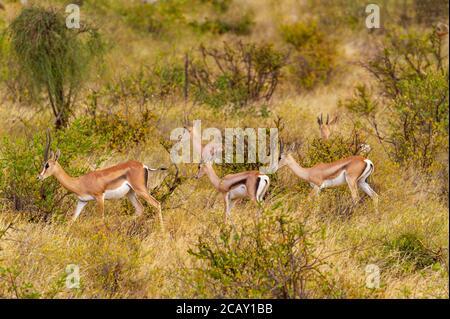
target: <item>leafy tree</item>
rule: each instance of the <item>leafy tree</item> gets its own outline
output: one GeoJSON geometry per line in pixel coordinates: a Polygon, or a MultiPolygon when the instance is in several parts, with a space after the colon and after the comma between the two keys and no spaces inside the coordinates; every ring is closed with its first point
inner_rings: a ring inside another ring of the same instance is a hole
{"type": "Polygon", "coordinates": [[[25,9],[14,19],[9,28],[9,32],[11,43],[11,54],[19,69],[18,76],[27,86],[35,98],[43,93],[47,95],[55,120],[55,127],[59,129],[67,126],[72,111],[78,94],[96,57],[100,57],[104,51],[104,46],[99,34],[96,30],[87,26],[83,26],[79,29],[70,29],[66,27],[64,15],[57,9],[37,7],[32,6],[25,9]]]}

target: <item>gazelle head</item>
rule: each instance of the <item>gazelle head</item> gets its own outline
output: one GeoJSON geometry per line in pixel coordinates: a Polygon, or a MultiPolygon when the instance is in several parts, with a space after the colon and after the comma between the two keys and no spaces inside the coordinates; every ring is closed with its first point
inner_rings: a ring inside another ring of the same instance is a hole
{"type": "Polygon", "coordinates": [[[359,154],[363,155],[364,156],[368,155],[371,151],[372,149],[370,145],[366,143],[363,143],[359,145],[358,150],[359,154]]]}
{"type": "Polygon", "coordinates": [[[321,137],[324,140],[328,140],[333,130],[333,126],[337,123],[338,116],[334,116],[330,121],[330,117],[328,113],[327,114],[325,124],[323,121],[323,114],[321,113],[320,117],[317,117],[317,121],[320,129],[321,137]]]}
{"type": "Polygon", "coordinates": [[[198,171],[196,175],[196,179],[199,179],[203,177],[206,173],[206,164],[202,159],[201,161],[198,165],[198,171]]]}
{"type": "Polygon", "coordinates": [[[197,171],[196,179],[198,179],[204,176],[207,172],[207,166],[212,164],[212,163],[215,159],[217,154],[222,151],[222,145],[218,143],[215,143],[211,142],[204,147],[202,153],[201,160],[198,166],[198,173],[197,171]]]}
{"type": "Polygon", "coordinates": [[[435,31],[438,36],[441,37],[446,37],[449,33],[449,28],[448,24],[447,24],[440,22],[435,26],[435,31]]]}
{"type": "Polygon", "coordinates": [[[281,140],[280,142],[279,156],[278,167],[278,169],[283,167],[287,165],[292,159],[292,157],[291,153],[295,147],[295,143],[291,144],[287,149],[284,148],[284,144],[281,140]]]}
{"type": "Polygon", "coordinates": [[[43,180],[48,177],[53,175],[56,164],[61,154],[59,149],[57,149],[56,153],[50,150],[51,139],[50,132],[51,131],[47,130],[47,136],[46,145],[44,150],[44,154],[43,168],[41,172],[38,176],[38,180],[43,180]]]}

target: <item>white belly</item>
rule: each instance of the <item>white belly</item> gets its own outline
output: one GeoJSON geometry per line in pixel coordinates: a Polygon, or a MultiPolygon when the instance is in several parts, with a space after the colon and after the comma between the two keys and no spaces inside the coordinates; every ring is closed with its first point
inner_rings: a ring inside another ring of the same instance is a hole
{"type": "Polygon", "coordinates": [[[345,171],[341,171],[343,172],[333,179],[329,179],[324,181],[320,186],[321,189],[329,187],[332,187],[342,185],[346,183],[345,175],[345,171]]]}
{"type": "Polygon", "coordinates": [[[89,195],[81,195],[83,196],[78,196],[78,199],[81,201],[85,201],[83,202],[90,201],[94,200],[94,197],[89,195]]]}
{"type": "Polygon", "coordinates": [[[247,189],[245,185],[243,184],[233,188],[230,192],[230,198],[233,199],[242,198],[247,196],[247,189]]]}
{"type": "Polygon", "coordinates": [[[104,198],[107,199],[119,199],[123,197],[129,192],[131,188],[127,182],[126,182],[122,184],[122,185],[115,189],[107,190],[105,191],[104,198]]]}
{"type": "MultiPolygon", "coordinates": [[[[106,190],[104,194],[104,198],[105,200],[110,199],[119,199],[123,197],[129,192],[131,188],[127,182],[125,182],[117,188],[116,189],[106,190]]],[[[95,199],[93,196],[89,195],[81,195],[83,196],[78,196],[79,201],[91,201],[95,199]]]]}

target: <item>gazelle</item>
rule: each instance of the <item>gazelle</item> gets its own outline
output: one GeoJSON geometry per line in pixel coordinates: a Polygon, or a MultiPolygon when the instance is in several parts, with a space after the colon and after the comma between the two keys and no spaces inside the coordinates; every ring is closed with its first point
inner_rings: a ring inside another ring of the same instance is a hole
{"type": "Polygon", "coordinates": [[[236,200],[243,198],[249,198],[253,201],[258,203],[262,202],[269,186],[270,180],[268,176],[260,173],[259,171],[247,171],[234,174],[230,174],[220,178],[218,176],[214,170],[211,157],[204,158],[203,155],[201,161],[198,166],[198,172],[196,176],[197,179],[207,175],[211,183],[222,196],[225,204],[225,224],[229,218],[232,222],[231,211],[236,200]]]}
{"type": "Polygon", "coordinates": [[[49,157],[51,139],[50,132],[47,130],[47,139],[44,151],[44,160],[42,172],[38,176],[38,180],[43,180],[50,176],[54,176],[60,183],[63,187],[72,192],[77,196],[78,202],[72,218],[72,222],[76,220],[86,205],[90,201],[96,201],[98,212],[102,214],[103,220],[105,220],[104,209],[104,200],[117,199],[127,196],[134,207],[136,215],[140,216],[143,212],[143,207],[137,197],[141,197],[149,204],[157,209],[161,226],[163,229],[163,221],[160,203],[148,193],[147,189],[148,175],[148,171],[165,170],[165,168],[154,169],[144,165],[136,161],[129,161],[104,169],[91,172],[79,177],[72,177],[67,174],[58,162],[61,153],[59,149],[54,153],[52,150],[49,157]]]}
{"type": "Polygon", "coordinates": [[[329,114],[327,114],[326,121],[324,124],[323,119],[323,114],[321,114],[320,117],[317,117],[317,121],[319,126],[320,133],[323,140],[328,140],[334,128],[333,126],[337,123],[338,117],[339,116],[335,116],[330,120],[329,114]]]}
{"type": "Polygon", "coordinates": [[[367,181],[368,177],[374,172],[374,165],[370,160],[360,156],[352,156],[329,163],[319,163],[309,168],[305,168],[299,165],[292,156],[290,152],[284,152],[282,142],[280,145],[280,155],[278,167],[288,166],[296,175],[310,184],[313,189],[310,194],[310,197],[319,195],[320,191],[325,188],[347,184],[350,190],[354,205],[359,201],[358,186],[369,196],[373,199],[375,210],[378,211],[378,195],[370,186],[367,181]]]}

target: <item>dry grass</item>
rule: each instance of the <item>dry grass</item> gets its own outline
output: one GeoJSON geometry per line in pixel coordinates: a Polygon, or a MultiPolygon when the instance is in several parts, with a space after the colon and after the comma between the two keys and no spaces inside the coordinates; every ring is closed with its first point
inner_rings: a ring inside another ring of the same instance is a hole
{"type": "MultiPolygon", "coordinates": [[[[0,218],[0,229],[4,229],[12,222],[12,226],[0,239],[0,258],[2,266],[18,270],[17,285],[32,283],[34,289],[44,297],[73,298],[105,297],[110,298],[170,298],[194,296],[195,292],[185,279],[185,272],[197,262],[186,252],[206,229],[216,233],[222,220],[223,204],[206,179],[198,181],[190,179],[172,195],[163,212],[168,233],[161,233],[150,207],[144,220],[137,220],[129,207],[118,201],[106,203],[109,230],[105,230],[91,203],[71,229],[64,223],[40,224],[27,222],[26,212],[3,211],[0,218]],[[78,290],[66,289],[57,282],[63,278],[67,264],[80,265],[82,287],[78,290]]],[[[368,197],[351,213],[340,211],[349,205],[349,193],[345,193],[341,203],[333,202],[332,190],[323,192],[317,207],[305,201],[305,194],[294,192],[269,197],[264,206],[269,207],[280,201],[286,206],[296,207],[292,214],[305,221],[310,229],[322,229],[324,234],[313,241],[329,257],[324,270],[332,280],[339,296],[345,298],[448,298],[448,249],[448,208],[433,195],[434,185],[421,184],[419,177],[413,173],[403,172],[387,160],[379,146],[373,144],[375,148],[370,157],[376,166],[372,181],[381,195],[380,214],[376,214],[368,197]],[[416,270],[409,269],[405,260],[398,258],[392,262],[385,247],[386,242],[406,233],[414,233],[424,241],[425,246],[434,251],[444,248],[441,263],[416,270]],[[373,290],[365,287],[365,266],[373,263],[381,266],[381,288],[373,290]]],[[[315,108],[309,109],[307,105],[319,104],[323,101],[333,101],[335,95],[328,96],[322,91],[304,99],[287,99],[276,104],[277,114],[286,115],[286,126],[290,128],[289,135],[307,140],[318,133],[314,122],[315,108]]],[[[234,214],[237,224],[254,218],[256,209],[251,203],[243,202],[236,207],[234,214]]],[[[129,151],[146,162],[159,163],[167,161],[163,155],[145,151],[151,147],[129,151]]],[[[303,184],[286,168],[278,173],[281,185],[290,185],[294,189],[303,184]]],[[[186,177],[195,174],[195,165],[186,165],[181,169],[186,177]]],[[[7,283],[0,283],[0,290],[3,296],[15,297],[14,292],[6,292],[7,283]]],[[[151,186],[156,186],[163,176],[155,175],[151,186]]],[[[112,157],[107,163],[119,162],[123,157],[112,157]]],[[[242,121],[247,125],[252,121],[242,121]]]]}

